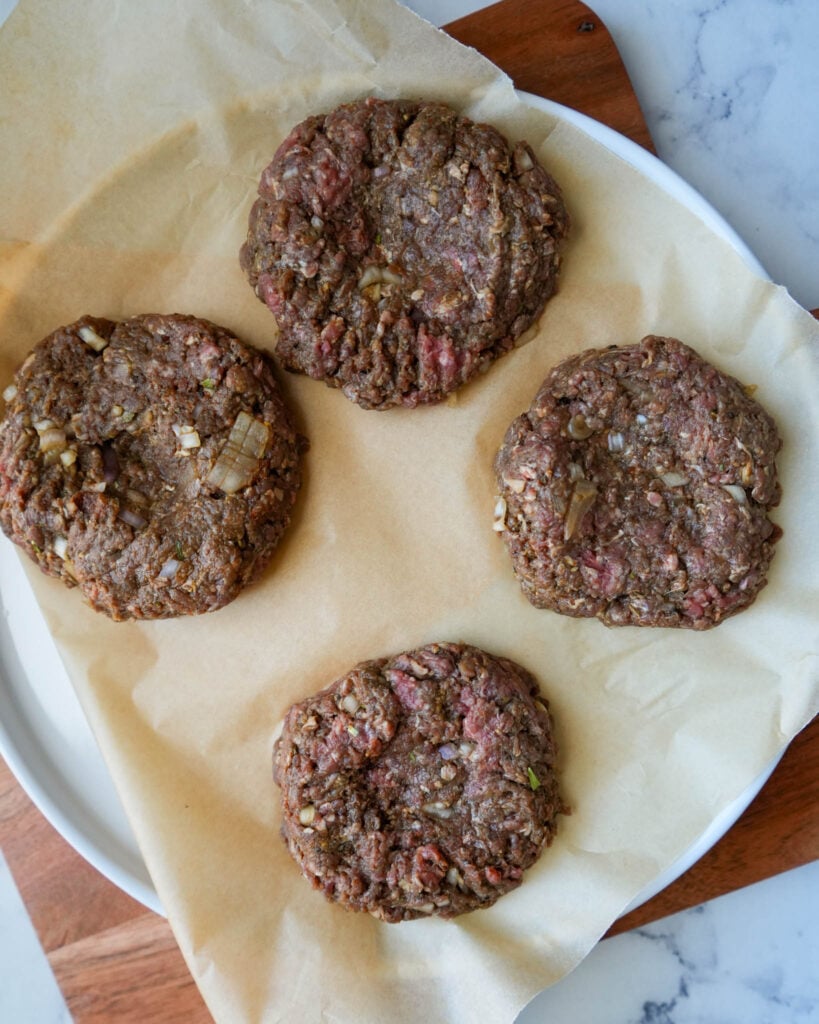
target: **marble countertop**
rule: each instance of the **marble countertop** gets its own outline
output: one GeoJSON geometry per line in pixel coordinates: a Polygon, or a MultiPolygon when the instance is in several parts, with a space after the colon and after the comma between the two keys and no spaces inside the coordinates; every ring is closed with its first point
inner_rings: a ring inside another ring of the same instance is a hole
{"type": "MultiPolygon", "coordinates": [[[[807,308],[819,307],[819,70],[814,44],[819,35],[819,5],[813,0],[592,0],[591,6],[608,26],[628,69],[660,157],[703,194],[745,240],[771,276],[807,308]]],[[[723,1024],[819,1024],[819,861],[600,944],[572,975],[536,998],[519,1017],[519,1024],[579,1020],[587,1024],[684,1024],[713,1021],[723,1024]]],[[[48,966],[0,856],[0,1019],[28,1024],[71,1020],[57,988],[49,982],[48,966]]],[[[408,0],[408,5],[436,24],[443,24],[485,6],[482,0],[408,0]]],[[[15,1],[0,0],[0,25],[15,1]]]]}
{"type": "Polygon", "coordinates": [[[588,1024],[785,1024],[816,1024],[819,1020],[819,924],[819,862],[813,863],[600,943],[572,974],[536,997],[519,1016],[516,1024],[561,1024],[572,1020],[588,1024]]]}

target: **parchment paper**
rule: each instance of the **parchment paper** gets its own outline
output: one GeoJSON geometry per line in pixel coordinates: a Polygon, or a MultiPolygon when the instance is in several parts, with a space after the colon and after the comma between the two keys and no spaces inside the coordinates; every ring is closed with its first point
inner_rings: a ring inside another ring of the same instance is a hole
{"type": "Polygon", "coordinates": [[[559,293],[546,310],[537,336],[446,405],[413,411],[365,412],[318,383],[287,376],[286,388],[312,444],[296,520],[265,578],[226,609],[206,617],[145,624],[114,624],[86,609],[79,595],[31,571],[32,583],[111,770],[184,955],[217,1021],[509,1021],[529,997],[574,967],[638,891],[679,856],[816,712],[819,546],[816,542],[818,327],[781,289],[759,279],[690,212],[583,133],[522,105],[502,73],[389,0],[139,3],[24,1],[0,35],[0,151],[4,156],[0,205],[0,381],[44,334],[86,312],[117,318],[148,311],[186,311],[217,320],[262,349],[274,346],[272,319],[244,281],[236,260],[258,175],[290,125],[339,101],[367,95],[439,97],[530,142],[563,186],[575,222],[559,293]],[[500,539],[492,532],[492,459],[510,420],[527,406],[547,369],[565,355],[591,345],[635,342],[649,332],[674,334],[747,383],[778,420],[785,443],[780,462],[784,499],[776,518],[784,530],[766,589],[752,608],[708,633],[606,627],[535,610],[521,597],[500,539]],[[451,922],[427,921],[391,926],[329,906],[301,880],[278,835],[277,796],[270,778],[271,731],[290,702],[327,684],[358,661],[441,639],[468,641],[522,662],[539,676],[557,719],[565,797],[573,808],[554,844],[518,889],[492,908],[451,922]]]}

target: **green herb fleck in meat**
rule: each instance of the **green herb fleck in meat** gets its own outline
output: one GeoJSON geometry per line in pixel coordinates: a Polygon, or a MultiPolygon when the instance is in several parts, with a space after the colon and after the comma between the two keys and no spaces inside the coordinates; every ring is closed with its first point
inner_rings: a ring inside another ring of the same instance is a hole
{"type": "Polygon", "coordinates": [[[530,786],[533,791],[537,791],[540,787],[541,783],[538,777],[532,768],[528,766],[527,771],[530,786]]]}
{"type": "Polygon", "coordinates": [[[200,386],[207,391],[211,391],[215,389],[216,383],[215,379],[211,378],[206,378],[200,381],[200,386]]]}

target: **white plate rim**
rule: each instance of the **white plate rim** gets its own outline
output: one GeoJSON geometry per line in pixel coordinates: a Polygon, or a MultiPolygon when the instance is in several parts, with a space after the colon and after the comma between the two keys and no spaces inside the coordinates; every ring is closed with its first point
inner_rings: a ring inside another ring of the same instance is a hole
{"type": "MultiPolygon", "coordinates": [[[[13,699],[0,700],[0,753],[30,799],[59,834],[87,861],[111,882],[152,911],[164,916],[164,910],[134,840],[134,851],[124,851],[115,836],[102,833],[93,824],[77,793],[67,789],[60,792],[60,781],[45,749],[37,745],[37,724],[24,716],[16,705],[0,660],[0,693],[11,694],[13,699]]],[[[519,92],[520,99],[555,118],[572,124],[640,172],[698,216],[708,227],[732,246],[753,271],[767,278],[766,271],[739,235],[698,192],[650,152],[609,127],[571,108],[529,93],[519,92]]],[[[784,753],[784,748],[756,779],[714,819],[700,837],[678,858],[645,887],[624,910],[623,914],[635,909],[675,881],[708,851],[730,829],[760,791],[784,753]]],[[[0,625],[0,654],[9,642],[9,629],[4,619],[0,625]]],[[[72,687],[66,676],[65,686],[72,687]]]]}

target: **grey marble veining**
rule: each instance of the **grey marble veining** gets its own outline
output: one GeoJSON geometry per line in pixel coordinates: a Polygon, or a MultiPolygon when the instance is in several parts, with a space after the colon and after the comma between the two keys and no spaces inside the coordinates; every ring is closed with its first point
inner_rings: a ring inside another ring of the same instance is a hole
{"type": "Polygon", "coordinates": [[[592,5],[608,26],[626,64],[660,157],[697,188],[743,237],[776,282],[786,285],[796,300],[808,308],[819,307],[819,65],[814,52],[819,32],[819,5],[813,0],[707,0],[667,3],[656,0],[593,0],[592,5]]]}
{"type": "Polygon", "coordinates": [[[517,1024],[560,1024],[569,1020],[587,1024],[818,1024],[819,1015],[819,861],[600,943],[572,974],[534,999],[519,1017],[517,1024]]]}

